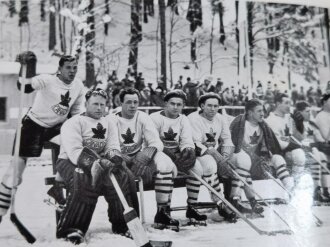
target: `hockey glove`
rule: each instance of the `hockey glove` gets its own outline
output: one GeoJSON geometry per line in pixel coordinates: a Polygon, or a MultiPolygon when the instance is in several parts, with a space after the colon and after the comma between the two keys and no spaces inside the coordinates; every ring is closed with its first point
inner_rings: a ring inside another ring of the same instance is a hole
{"type": "Polygon", "coordinates": [[[17,55],[16,60],[17,63],[18,61],[21,65],[21,68],[19,73],[19,77],[31,78],[35,76],[36,74],[36,68],[37,58],[35,54],[33,52],[29,51],[25,51],[17,55]],[[26,71],[26,75],[22,75],[22,65],[26,65],[27,66],[26,71]]]}
{"type": "Polygon", "coordinates": [[[152,180],[152,174],[151,170],[149,166],[152,161],[154,156],[157,152],[157,148],[153,147],[148,147],[143,150],[136,155],[134,160],[133,161],[133,165],[131,169],[133,173],[136,177],[142,177],[146,184],[150,183],[152,180]]]}
{"type": "Polygon", "coordinates": [[[233,146],[223,146],[221,149],[221,154],[224,158],[224,159],[228,160],[230,157],[231,159],[231,157],[234,152],[235,147],[233,146]]]}
{"type": "Polygon", "coordinates": [[[192,148],[185,148],[181,153],[179,157],[176,161],[175,163],[179,171],[186,173],[195,165],[196,159],[195,150],[192,148]]]}
{"type": "Polygon", "coordinates": [[[170,157],[173,162],[176,160],[176,156],[174,152],[171,150],[167,148],[164,148],[163,150],[163,154],[164,153],[169,157],[170,157]]]}
{"type": "Polygon", "coordinates": [[[106,159],[100,159],[93,162],[91,169],[92,185],[95,188],[97,185],[99,181],[100,177],[106,173],[106,171],[113,172],[114,174],[114,169],[116,165],[110,161],[106,159]]]}
{"type": "Polygon", "coordinates": [[[213,157],[217,164],[218,169],[217,174],[218,172],[218,176],[220,176],[224,178],[227,178],[232,176],[232,169],[227,163],[228,158],[224,158],[218,151],[213,148],[210,148],[204,153],[210,155],[213,157]]]}

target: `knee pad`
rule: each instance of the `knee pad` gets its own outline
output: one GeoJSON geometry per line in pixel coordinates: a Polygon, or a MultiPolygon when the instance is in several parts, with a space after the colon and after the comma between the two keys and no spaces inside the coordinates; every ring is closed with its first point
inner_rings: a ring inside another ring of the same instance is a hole
{"type": "Polygon", "coordinates": [[[291,152],[292,165],[293,164],[295,166],[304,166],[306,162],[306,156],[303,150],[301,149],[296,149],[291,152]]]}
{"type": "Polygon", "coordinates": [[[203,169],[201,164],[199,160],[198,159],[197,157],[195,164],[191,170],[197,174],[197,175],[201,177],[205,174],[203,174],[203,169]]]}
{"type": "Polygon", "coordinates": [[[197,157],[197,159],[200,163],[203,170],[203,176],[207,176],[211,175],[215,173],[217,173],[217,165],[215,159],[210,155],[204,155],[200,157],[197,157]]]}
{"type": "Polygon", "coordinates": [[[72,229],[76,229],[80,230],[84,234],[88,230],[97,201],[99,193],[97,191],[93,190],[90,183],[90,179],[81,169],[77,168],[74,172],[71,186],[70,191],[65,208],[60,217],[57,228],[57,237],[60,238],[66,237],[66,236],[72,229]]]}
{"type": "Polygon", "coordinates": [[[233,160],[236,166],[236,168],[240,168],[246,170],[250,170],[251,168],[251,159],[249,155],[243,151],[240,152],[233,155],[233,160]]]}
{"type": "Polygon", "coordinates": [[[158,172],[164,173],[173,172],[174,174],[175,170],[175,166],[176,167],[172,160],[165,154],[162,152],[157,152],[155,156],[154,157],[154,162],[156,166],[158,172]]]}
{"type": "Polygon", "coordinates": [[[271,164],[275,169],[280,166],[284,164],[286,164],[286,162],[284,158],[280,155],[276,155],[276,154],[272,156],[271,160],[271,164]]]}

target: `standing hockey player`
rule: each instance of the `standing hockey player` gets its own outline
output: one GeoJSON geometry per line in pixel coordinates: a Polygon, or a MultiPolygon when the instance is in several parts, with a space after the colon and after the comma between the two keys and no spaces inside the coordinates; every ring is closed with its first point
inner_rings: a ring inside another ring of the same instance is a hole
{"type": "MultiPolygon", "coordinates": [[[[217,192],[221,192],[220,184],[218,174],[218,172],[220,176],[224,175],[225,170],[220,161],[220,155],[226,159],[230,158],[234,150],[234,146],[232,142],[227,119],[218,112],[221,101],[219,95],[211,92],[200,96],[198,103],[202,110],[191,113],[188,117],[193,131],[193,140],[196,146],[196,151],[197,159],[200,163],[203,169],[203,179],[211,185],[217,192]]],[[[236,222],[236,214],[229,209],[224,203],[221,203],[218,208],[219,214],[221,216],[226,220],[230,222],[236,222]]],[[[214,194],[210,194],[213,201],[220,201],[214,194]]],[[[199,184],[195,182],[197,190],[199,188],[199,184]]]]}
{"type": "Polygon", "coordinates": [[[162,152],[163,148],[163,144],[155,127],[151,118],[145,113],[137,110],[139,103],[140,94],[136,89],[128,88],[120,91],[119,96],[122,106],[122,111],[108,117],[113,121],[117,122],[119,139],[121,150],[124,159],[136,177],[142,177],[145,184],[151,184],[153,181],[153,174],[156,173],[155,183],[155,187],[157,207],[157,212],[154,218],[154,223],[157,228],[169,228],[175,230],[179,230],[179,221],[171,218],[169,210],[170,210],[169,204],[170,198],[173,188],[173,178],[177,176],[177,171],[176,167],[170,158],[162,152]]]}
{"type": "Polygon", "coordinates": [[[295,123],[293,132],[293,136],[303,144],[307,149],[307,157],[310,171],[315,185],[314,200],[323,203],[330,203],[330,198],[328,188],[330,185],[330,175],[321,166],[318,162],[320,162],[327,166],[328,161],[326,153],[330,153],[329,146],[325,141],[319,129],[315,123],[310,120],[310,106],[306,101],[301,101],[296,104],[294,113],[293,118],[295,123]],[[311,152],[317,160],[315,161],[313,157],[309,157],[308,152],[311,152]],[[321,150],[326,152],[320,152],[321,150]]]}
{"type": "MultiPolygon", "coordinates": [[[[63,56],[59,61],[59,67],[56,75],[48,75],[44,74],[36,76],[36,57],[34,53],[30,52],[25,52],[18,55],[19,62],[27,67],[26,79],[25,93],[29,93],[36,91],[35,99],[32,106],[24,117],[22,122],[19,157],[18,164],[10,164],[4,176],[0,185],[0,218],[7,213],[11,203],[11,191],[14,186],[18,186],[22,181],[22,177],[26,164],[27,157],[39,157],[42,151],[43,143],[49,140],[60,133],[60,126],[66,120],[68,115],[75,115],[81,113],[83,101],[83,85],[81,81],[75,78],[77,71],[77,62],[75,58],[70,56],[63,56]],[[13,171],[14,165],[17,165],[17,184],[13,185],[13,171]]],[[[22,75],[21,74],[18,83],[18,87],[20,90],[20,83],[22,75]]]]}
{"type": "Polygon", "coordinates": [[[103,195],[109,204],[108,213],[109,220],[112,224],[113,233],[129,236],[129,231],[123,216],[123,208],[114,188],[110,178],[110,173],[114,174],[130,206],[134,206],[138,213],[138,205],[134,177],[131,173],[122,163],[116,123],[110,122],[108,118],[104,117],[107,97],[106,91],[98,89],[88,91],[85,96],[86,100],[86,112],[80,115],[75,116],[64,123],[61,129],[61,151],[56,165],[56,169],[64,180],[69,195],[64,209],[60,217],[57,228],[57,238],[65,238],[77,244],[83,241],[83,237],[88,229],[97,201],[99,195],[103,195]]]}
{"type": "MultiPolygon", "coordinates": [[[[163,152],[169,156],[175,164],[178,170],[184,173],[189,174],[190,169],[202,177],[204,174],[203,168],[198,160],[196,160],[194,143],[193,143],[191,127],[188,118],[184,115],[181,114],[186,100],[186,94],[181,90],[177,89],[171,91],[165,95],[164,99],[165,105],[164,110],[154,113],[150,115],[157,129],[164,146],[163,152]]],[[[186,217],[189,218],[191,223],[197,222],[198,223],[204,225],[207,218],[207,216],[199,213],[193,206],[197,203],[200,185],[200,182],[192,177],[190,177],[186,180],[187,192],[188,196],[187,203],[188,205],[186,213],[186,217]]],[[[169,207],[171,202],[169,199],[168,205],[169,207]]]]}
{"type": "MultiPolygon", "coordinates": [[[[230,125],[232,140],[235,146],[235,151],[232,160],[236,167],[236,171],[241,177],[245,179],[248,184],[252,186],[252,179],[263,179],[267,178],[264,169],[269,170],[270,166],[274,167],[277,176],[288,190],[291,191],[294,185],[294,182],[287,169],[285,160],[281,155],[281,148],[274,133],[264,121],[263,119],[264,115],[263,104],[257,99],[248,100],[245,106],[245,114],[237,116],[230,125]]],[[[233,178],[232,183],[231,200],[234,206],[243,213],[247,213],[251,212],[251,209],[245,207],[240,201],[240,197],[243,185],[246,196],[250,203],[252,209],[252,212],[259,213],[263,212],[263,208],[256,202],[255,196],[252,191],[237,178],[233,178]]]]}

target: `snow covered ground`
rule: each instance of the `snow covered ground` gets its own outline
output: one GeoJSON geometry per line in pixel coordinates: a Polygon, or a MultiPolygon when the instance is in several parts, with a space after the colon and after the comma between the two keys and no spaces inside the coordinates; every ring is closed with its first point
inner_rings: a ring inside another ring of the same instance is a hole
{"type": "MultiPolygon", "coordinates": [[[[156,210],[154,192],[146,192],[145,198],[146,206],[146,227],[151,240],[172,240],[174,247],[182,246],[197,247],[223,246],[238,247],[242,246],[247,247],[251,246],[256,247],[296,247],[316,247],[329,246],[330,236],[330,207],[313,207],[313,211],[324,223],[322,227],[316,227],[311,216],[309,208],[310,200],[309,194],[305,190],[297,194],[301,196],[294,201],[301,206],[299,212],[295,215],[293,208],[284,205],[278,206],[273,206],[295,231],[295,235],[260,236],[241,219],[235,224],[214,221],[209,219],[207,227],[182,227],[179,233],[168,230],[156,230],[151,227],[156,210]]],[[[44,185],[44,179],[53,172],[48,158],[41,160],[37,159],[30,161],[24,176],[24,181],[17,194],[17,203],[16,210],[19,218],[31,231],[38,240],[33,246],[45,246],[49,247],[58,246],[73,246],[69,243],[55,238],[55,217],[53,208],[43,203],[48,187],[44,185]]],[[[115,246],[126,247],[135,246],[132,240],[112,234],[110,225],[107,219],[107,206],[103,198],[100,198],[84,243],[80,246],[115,246]]],[[[0,246],[13,247],[28,245],[10,221],[7,215],[0,225],[0,246]]],[[[251,220],[262,230],[288,229],[270,210],[266,208],[265,218],[251,220]]],[[[255,183],[259,192],[266,198],[271,194],[282,197],[283,195],[279,187],[270,182],[255,183]]],[[[174,191],[172,206],[185,205],[186,195],[185,189],[181,188],[174,191]]],[[[0,178],[9,162],[9,157],[0,157],[0,178]]],[[[184,211],[172,212],[173,216],[185,223],[184,211]]],[[[202,187],[200,201],[209,201],[208,192],[202,187]]],[[[215,220],[220,220],[215,212],[204,211],[215,220]]]]}

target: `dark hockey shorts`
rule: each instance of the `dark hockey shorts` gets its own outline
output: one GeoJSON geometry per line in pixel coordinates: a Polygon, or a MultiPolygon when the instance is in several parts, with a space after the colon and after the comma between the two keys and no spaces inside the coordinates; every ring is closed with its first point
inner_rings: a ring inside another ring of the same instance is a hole
{"type": "MultiPolygon", "coordinates": [[[[61,125],[57,125],[51,128],[46,128],[39,125],[33,121],[27,116],[25,116],[22,121],[21,134],[20,148],[19,157],[39,157],[41,154],[44,141],[48,141],[60,133],[60,129],[61,125]]],[[[16,137],[15,135],[15,139],[12,154],[14,155],[16,137]]]]}

